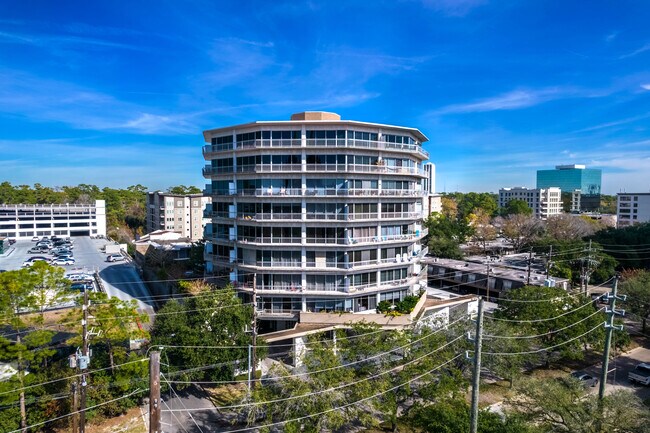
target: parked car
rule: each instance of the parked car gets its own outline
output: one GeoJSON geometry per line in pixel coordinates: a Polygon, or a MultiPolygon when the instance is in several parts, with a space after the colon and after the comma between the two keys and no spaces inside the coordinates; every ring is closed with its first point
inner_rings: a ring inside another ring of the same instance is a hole
{"type": "Polygon", "coordinates": [[[32,242],[36,242],[40,241],[40,238],[38,236],[34,236],[34,238],[33,236],[31,240],[32,242]]]}
{"type": "Polygon", "coordinates": [[[68,249],[63,247],[56,247],[49,252],[52,254],[71,253],[71,250],[68,249]]]}
{"type": "Polygon", "coordinates": [[[53,247],[53,243],[41,241],[36,244],[37,247],[44,247],[49,249],[53,247]]]}
{"type": "Polygon", "coordinates": [[[650,385],[650,363],[639,363],[632,372],[629,373],[628,378],[631,382],[635,382],[644,385],[650,385]]]}
{"type": "Polygon", "coordinates": [[[598,383],[598,379],[594,377],[588,373],[583,371],[578,371],[571,373],[571,375],[570,376],[579,381],[586,387],[595,387],[598,383]]]}
{"type": "Polygon", "coordinates": [[[123,255],[119,254],[112,254],[108,256],[107,257],[106,261],[109,262],[125,261],[125,257],[123,255]]]}
{"type": "Polygon", "coordinates": [[[49,264],[56,265],[74,265],[75,263],[75,259],[71,257],[57,257],[59,258],[52,259],[49,264]]]}
{"type": "Polygon", "coordinates": [[[41,256],[35,256],[27,259],[23,262],[22,267],[27,267],[31,266],[37,261],[46,261],[46,263],[49,259],[47,257],[41,256]]]}
{"type": "Polygon", "coordinates": [[[8,240],[9,245],[12,245],[16,243],[16,239],[11,238],[9,239],[8,240]]]}
{"type": "Polygon", "coordinates": [[[78,290],[82,292],[86,290],[92,290],[93,286],[92,283],[84,282],[76,282],[72,284],[71,283],[70,289],[74,290],[78,290]]]}
{"type": "Polygon", "coordinates": [[[65,279],[66,278],[72,281],[89,280],[93,280],[93,276],[89,274],[85,273],[70,273],[65,275],[65,279]]]}
{"type": "Polygon", "coordinates": [[[26,252],[29,254],[40,254],[44,252],[39,248],[41,247],[32,247],[26,252]]]}

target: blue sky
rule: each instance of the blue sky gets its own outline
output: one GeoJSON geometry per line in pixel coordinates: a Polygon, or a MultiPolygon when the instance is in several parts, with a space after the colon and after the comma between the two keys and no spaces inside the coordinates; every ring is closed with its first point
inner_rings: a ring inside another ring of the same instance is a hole
{"type": "Polygon", "coordinates": [[[424,145],[437,167],[437,191],[494,191],[503,186],[535,186],[535,170],[560,164],[581,163],[603,170],[603,192],[650,191],[650,4],[646,1],[513,1],[505,0],[287,1],[36,1],[0,2],[0,179],[17,184],[39,183],[50,186],[84,183],[118,187],[139,183],[153,189],[179,184],[203,186],[202,130],[256,120],[285,120],[292,113],[307,110],[331,110],[348,119],[417,127],[431,140],[424,145]]]}

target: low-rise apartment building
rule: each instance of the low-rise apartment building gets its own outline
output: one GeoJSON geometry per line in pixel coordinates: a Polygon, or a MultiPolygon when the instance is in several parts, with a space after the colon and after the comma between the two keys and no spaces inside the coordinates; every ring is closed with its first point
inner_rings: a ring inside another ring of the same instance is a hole
{"type": "Polygon", "coordinates": [[[194,242],[203,238],[205,225],[211,220],[204,218],[204,212],[207,206],[211,201],[210,197],[206,197],[201,194],[193,194],[183,195],[167,193],[159,191],[148,192],[147,198],[146,215],[146,232],[151,233],[160,230],[169,230],[177,232],[194,242]]]}
{"type": "Polygon", "coordinates": [[[650,193],[617,193],[617,226],[618,228],[629,226],[636,224],[650,222],[650,193]]]}
{"type": "Polygon", "coordinates": [[[512,188],[503,188],[499,190],[499,208],[507,207],[508,202],[514,199],[525,201],[532,210],[535,217],[544,220],[548,219],[551,216],[562,213],[561,189],[555,187],[543,189],[534,189],[522,187],[514,187],[512,188]]]}
{"type": "Polygon", "coordinates": [[[46,236],[87,236],[106,235],[106,212],[104,200],[97,200],[92,204],[0,204],[0,237],[19,239],[30,239],[35,236],[41,237],[46,236]]]}

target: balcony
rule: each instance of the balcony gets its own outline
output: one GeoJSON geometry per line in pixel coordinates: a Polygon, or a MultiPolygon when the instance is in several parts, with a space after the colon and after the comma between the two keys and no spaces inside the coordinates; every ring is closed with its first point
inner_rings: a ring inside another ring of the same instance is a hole
{"type": "Polygon", "coordinates": [[[241,236],[237,238],[237,241],[243,244],[248,244],[246,243],[255,244],[261,244],[265,245],[272,244],[301,244],[303,238],[299,237],[253,237],[241,236]]]}
{"type": "Polygon", "coordinates": [[[422,215],[421,216],[421,212],[382,212],[381,214],[381,218],[384,219],[421,219],[422,215]]]}
{"type": "Polygon", "coordinates": [[[416,234],[408,233],[404,234],[390,235],[375,236],[361,237],[351,237],[347,239],[347,244],[350,245],[362,244],[373,243],[402,242],[416,239],[416,234]]]}
{"type": "Polygon", "coordinates": [[[336,238],[316,237],[306,237],[306,243],[309,244],[335,245],[346,245],[348,241],[346,238],[336,238]]]}
{"type": "Polygon", "coordinates": [[[206,145],[202,147],[202,152],[204,157],[209,157],[218,152],[230,151],[233,150],[233,143],[225,143],[227,144],[210,145],[206,145]]]}
{"type": "Polygon", "coordinates": [[[335,221],[346,221],[350,219],[349,216],[343,213],[335,213],[315,212],[309,213],[309,211],[306,215],[307,220],[312,220],[335,221]]]}
{"type": "Polygon", "coordinates": [[[211,165],[207,165],[203,167],[202,172],[202,173],[204,177],[208,177],[212,175],[213,171],[213,167],[211,165]]]}
{"type": "Polygon", "coordinates": [[[250,140],[242,141],[236,143],[236,149],[245,149],[268,148],[290,148],[301,147],[302,144],[301,139],[258,139],[254,140],[250,140]]]}
{"type": "Polygon", "coordinates": [[[257,213],[251,214],[241,213],[237,215],[237,219],[245,221],[270,221],[291,220],[293,221],[302,219],[302,213],[257,213]]]}
{"type": "Polygon", "coordinates": [[[272,196],[295,196],[299,197],[303,195],[303,190],[299,188],[279,188],[267,187],[269,188],[245,189],[241,190],[237,190],[237,195],[242,196],[253,196],[257,197],[272,196]]]}
{"type": "MultiPolygon", "coordinates": [[[[429,159],[429,153],[424,150],[420,144],[412,144],[392,143],[381,141],[359,140],[334,138],[330,139],[318,139],[305,139],[306,147],[313,148],[340,148],[363,149],[373,149],[390,151],[404,153],[417,153],[424,159],[429,159]]],[[[270,148],[298,148],[302,146],[302,139],[256,139],[230,143],[203,146],[202,151],[204,157],[209,158],[217,153],[224,152],[228,152],[234,149],[240,150],[270,148]]]]}
{"type": "Polygon", "coordinates": [[[403,152],[414,152],[418,153],[426,159],[429,159],[429,153],[423,150],[421,145],[413,144],[392,143],[381,141],[342,139],[338,138],[325,139],[327,138],[319,138],[315,139],[306,139],[306,147],[325,147],[329,148],[333,147],[342,148],[346,147],[349,148],[374,149],[403,152]]]}
{"type": "Polygon", "coordinates": [[[232,262],[235,263],[242,269],[259,270],[272,270],[285,269],[289,271],[298,271],[302,269],[302,265],[300,260],[268,260],[250,261],[238,259],[232,262]]]}
{"type": "Polygon", "coordinates": [[[298,163],[289,163],[287,164],[261,164],[238,166],[237,168],[237,172],[244,173],[263,173],[286,172],[302,172],[302,164],[298,163]]]}

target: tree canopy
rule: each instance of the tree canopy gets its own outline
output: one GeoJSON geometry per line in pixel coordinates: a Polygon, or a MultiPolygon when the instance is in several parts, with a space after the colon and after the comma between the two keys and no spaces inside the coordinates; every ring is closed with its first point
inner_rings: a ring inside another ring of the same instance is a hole
{"type": "Polygon", "coordinates": [[[532,215],[533,210],[529,207],[526,201],[518,199],[513,199],[508,201],[505,207],[501,209],[500,213],[502,216],[515,215],[532,215]]]}

